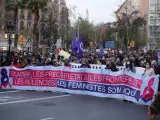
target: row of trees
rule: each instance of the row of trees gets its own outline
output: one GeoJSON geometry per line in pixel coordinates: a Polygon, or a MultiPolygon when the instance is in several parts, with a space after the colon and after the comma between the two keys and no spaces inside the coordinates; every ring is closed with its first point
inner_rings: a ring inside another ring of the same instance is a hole
{"type": "MultiPolygon", "coordinates": [[[[127,51],[129,46],[128,46],[131,41],[135,41],[136,44],[135,47],[137,49],[146,45],[147,36],[146,29],[146,18],[144,17],[140,17],[139,12],[138,10],[134,10],[130,13],[123,12],[120,16],[117,16],[117,21],[112,23],[101,23],[97,24],[97,25],[92,22],[90,22],[88,18],[88,14],[86,11],[86,16],[85,18],[81,17],[79,17],[75,23],[74,23],[71,31],[72,35],[71,33],[72,36],[74,32],[78,32],[79,30],[79,34],[84,36],[85,38],[85,44],[87,48],[89,46],[89,42],[96,42],[96,45],[99,46],[102,42],[105,43],[105,41],[114,40],[116,41],[117,45],[117,47],[127,51]]],[[[71,40],[71,37],[70,38],[71,40]]]]}
{"type": "Polygon", "coordinates": [[[59,17],[57,13],[57,8],[58,0],[54,0],[54,1],[50,7],[48,7],[48,3],[52,1],[50,0],[5,0],[5,7],[6,11],[14,11],[14,24],[17,28],[18,18],[18,8],[31,10],[34,15],[33,41],[33,45],[35,49],[34,51],[38,51],[39,35],[40,35],[42,40],[44,40],[45,44],[46,42],[50,48],[52,44],[55,44],[57,39],[61,36],[61,37],[63,41],[64,39],[63,44],[68,43],[69,46],[73,40],[73,36],[76,31],[79,35],[80,36],[84,36],[85,40],[85,46],[88,47],[90,42],[94,42],[97,44],[96,45],[103,43],[108,40],[116,40],[117,44],[120,47],[125,48],[125,50],[127,50],[128,44],[130,41],[134,40],[137,48],[144,44],[146,37],[145,31],[143,29],[146,24],[145,18],[139,17],[139,11],[135,10],[133,11],[129,14],[125,12],[121,15],[117,17],[117,22],[111,23],[106,23],[108,24],[103,23],[95,24],[89,20],[89,14],[87,10],[86,13],[86,17],[78,16],[78,18],[73,18],[77,20],[71,26],[69,17],[74,15],[69,13],[71,13],[75,12],[70,9],[66,8],[62,9],[62,10],[59,17]],[[40,15],[42,11],[42,15],[40,20],[40,15]]]}

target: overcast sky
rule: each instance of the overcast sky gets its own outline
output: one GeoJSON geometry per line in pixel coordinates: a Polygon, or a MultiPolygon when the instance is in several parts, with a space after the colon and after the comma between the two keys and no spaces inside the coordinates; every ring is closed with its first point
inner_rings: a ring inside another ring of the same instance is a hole
{"type": "Polygon", "coordinates": [[[93,21],[95,23],[103,22],[107,23],[105,22],[110,22],[115,21],[114,11],[116,11],[119,7],[125,0],[66,0],[67,5],[70,7],[76,6],[76,14],[80,13],[80,15],[85,16],[86,14],[86,9],[88,9],[89,13],[89,17],[90,21],[93,21]]]}

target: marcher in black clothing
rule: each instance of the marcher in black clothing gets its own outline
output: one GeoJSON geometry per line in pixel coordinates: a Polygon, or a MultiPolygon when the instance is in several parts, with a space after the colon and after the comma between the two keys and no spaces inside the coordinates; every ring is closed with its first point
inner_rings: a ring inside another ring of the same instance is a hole
{"type": "Polygon", "coordinates": [[[111,65],[111,71],[113,72],[117,72],[118,70],[118,68],[117,68],[115,63],[112,62],[111,65]]]}
{"type": "Polygon", "coordinates": [[[126,68],[126,69],[132,71],[134,73],[136,73],[136,69],[132,60],[131,59],[128,63],[127,61],[126,68]]]}

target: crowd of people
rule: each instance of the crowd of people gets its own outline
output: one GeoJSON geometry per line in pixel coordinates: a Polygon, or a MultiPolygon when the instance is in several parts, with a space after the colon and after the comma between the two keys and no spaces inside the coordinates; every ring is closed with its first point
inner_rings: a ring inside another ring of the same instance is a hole
{"type": "Polygon", "coordinates": [[[81,64],[80,68],[91,68],[90,64],[105,65],[106,65],[105,69],[108,69],[114,72],[118,71],[119,69],[118,70],[117,66],[125,66],[126,69],[130,70],[135,73],[136,73],[136,67],[141,67],[145,68],[143,75],[151,75],[160,74],[160,68],[158,65],[158,60],[157,53],[155,52],[149,52],[139,51],[131,52],[128,56],[126,53],[120,52],[106,51],[108,52],[104,54],[103,57],[100,57],[98,53],[85,52],[80,60],[75,54],[70,53],[71,55],[69,59],[64,59],[64,57],[63,56],[59,56],[57,52],[51,53],[49,53],[45,55],[40,54],[36,54],[29,52],[25,52],[19,51],[21,52],[11,52],[11,53],[10,57],[6,52],[0,53],[0,66],[13,66],[19,68],[23,68],[27,66],[48,66],[50,65],[55,67],[58,66],[62,66],[71,67],[71,64],[69,63],[77,63],[81,64]]]}
{"type": "MultiPolygon", "coordinates": [[[[116,66],[125,66],[125,69],[129,70],[135,73],[136,73],[136,67],[141,67],[145,68],[143,75],[150,75],[160,74],[160,66],[158,65],[159,61],[158,60],[157,53],[152,52],[148,52],[144,53],[143,51],[133,52],[128,55],[124,53],[120,52],[115,52],[109,51],[102,57],[100,57],[98,53],[92,53],[88,52],[84,53],[82,58],[80,59],[75,55],[71,53],[70,52],[71,55],[69,59],[64,59],[64,57],[58,55],[58,53],[49,53],[43,56],[42,54],[36,54],[28,52],[23,52],[19,51],[21,52],[11,52],[11,56],[8,56],[7,52],[1,52],[0,55],[0,67],[7,66],[13,66],[19,68],[23,68],[27,66],[56,66],[61,66],[72,67],[70,63],[77,63],[81,64],[80,68],[91,68],[90,64],[106,65],[106,69],[108,69],[114,72],[119,71],[118,67],[116,66]]],[[[148,112],[149,120],[160,120],[160,94],[155,95],[155,100],[148,108],[148,112]]]]}

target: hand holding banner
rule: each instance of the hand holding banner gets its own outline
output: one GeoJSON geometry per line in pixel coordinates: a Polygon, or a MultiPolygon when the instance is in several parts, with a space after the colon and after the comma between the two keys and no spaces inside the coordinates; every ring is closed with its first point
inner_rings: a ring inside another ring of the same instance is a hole
{"type": "MultiPolygon", "coordinates": [[[[154,95],[158,92],[159,76],[149,76],[143,77],[141,76],[128,71],[123,70],[118,72],[113,72],[106,70],[101,70],[95,69],[97,70],[83,68],[85,69],[69,69],[65,67],[58,67],[56,68],[51,66],[39,67],[34,67],[30,66],[23,69],[24,70],[18,69],[13,67],[7,68],[9,75],[9,81],[7,77],[7,75],[5,80],[4,78],[4,74],[2,74],[1,79],[2,83],[1,84],[6,86],[7,85],[8,85],[10,81],[12,84],[12,88],[14,89],[27,90],[40,90],[55,91],[72,93],[77,94],[89,95],[101,97],[114,98],[122,99],[130,101],[141,104],[148,105],[153,101],[154,95]]],[[[6,73],[4,69],[2,67],[1,71],[5,73],[6,73]]]]}

